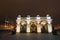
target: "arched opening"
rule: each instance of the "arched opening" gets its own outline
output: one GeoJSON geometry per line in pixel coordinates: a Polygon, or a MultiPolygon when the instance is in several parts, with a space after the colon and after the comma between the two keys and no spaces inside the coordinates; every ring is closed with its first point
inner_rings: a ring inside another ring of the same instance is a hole
{"type": "Polygon", "coordinates": [[[21,25],[20,29],[21,31],[19,32],[23,33],[26,33],[26,28],[27,24],[26,21],[22,20],[24,21],[21,21],[21,25]]]}
{"type": "Polygon", "coordinates": [[[31,22],[31,26],[30,29],[31,33],[37,33],[37,25],[36,27],[35,22],[31,22]]]}
{"type": "Polygon", "coordinates": [[[44,21],[41,21],[42,28],[41,29],[42,34],[43,33],[47,33],[48,31],[48,26],[47,21],[43,20],[44,21]]]}

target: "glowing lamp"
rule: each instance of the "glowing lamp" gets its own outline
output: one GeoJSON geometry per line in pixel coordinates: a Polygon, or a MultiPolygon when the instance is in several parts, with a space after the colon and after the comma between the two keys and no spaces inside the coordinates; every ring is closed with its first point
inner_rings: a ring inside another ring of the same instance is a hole
{"type": "Polygon", "coordinates": [[[41,16],[37,15],[36,19],[40,19],[40,17],[41,16]]]}
{"type": "Polygon", "coordinates": [[[47,16],[47,19],[51,19],[50,15],[48,18],[47,16]]]}
{"type": "Polygon", "coordinates": [[[40,16],[38,14],[36,18],[38,25],[40,22],[40,16]]]}
{"type": "Polygon", "coordinates": [[[50,15],[48,14],[46,15],[47,19],[51,19],[50,15]]]}

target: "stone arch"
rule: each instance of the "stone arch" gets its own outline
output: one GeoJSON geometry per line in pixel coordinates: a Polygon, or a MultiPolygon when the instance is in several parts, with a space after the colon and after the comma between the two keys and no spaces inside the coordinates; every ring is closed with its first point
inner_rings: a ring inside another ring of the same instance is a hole
{"type": "Polygon", "coordinates": [[[30,24],[30,26],[31,24],[30,29],[33,34],[35,32],[36,33],[37,32],[37,28],[36,21],[31,21],[30,24]]]}
{"type": "Polygon", "coordinates": [[[42,20],[40,23],[41,27],[41,31],[44,32],[48,32],[48,22],[46,20],[42,20]]]}
{"type": "Polygon", "coordinates": [[[20,29],[21,31],[19,32],[24,32],[25,34],[26,30],[27,22],[24,20],[22,20],[20,24],[20,29]]]}

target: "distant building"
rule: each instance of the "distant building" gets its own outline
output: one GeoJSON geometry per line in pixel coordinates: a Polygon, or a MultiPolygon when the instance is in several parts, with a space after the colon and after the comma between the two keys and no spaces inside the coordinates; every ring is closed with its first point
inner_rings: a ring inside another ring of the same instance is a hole
{"type": "Polygon", "coordinates": [[[51,25],[52,21],[51,16],[49,16],[48,13],[46,17],[41,17],[38,15],[35,17],[30,17],[30,15],[29,15],[26,17],[21,17],[21,15],[18,15],[18,16],[16,20],[16,24],[17,28],[16,26],[16,32],[21,32],[22,30],[26,31],[27,33],[31,32],[35,32],[40,33],[43,31],[47,31],[48,33],[52,32],[52,23],[51,25]],[[25,30],[24,29],[25,27],[25,30]]]}

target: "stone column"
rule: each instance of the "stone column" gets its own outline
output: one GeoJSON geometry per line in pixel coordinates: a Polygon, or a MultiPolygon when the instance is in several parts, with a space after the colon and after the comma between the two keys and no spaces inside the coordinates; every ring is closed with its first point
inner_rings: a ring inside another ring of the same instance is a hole
{"type": "Polygon", "coordinates": [[[37,26],[37,33],[41,33],[41,25],[39,23],[37,26]]]}
{"type": "Polygon", "coordinates": [[[30,33],[30,24],[27,24],[27,28],[26,32],[29,33],[30,33]]]}
{"type": "Polygon", "coordinates": [[[41,19],[40,21],[40,16],[38,14],[36,18],[37,24],[37,32],[40,33],[41,32],[41,28],[39,22],[40,24],[41,19]]]}
{"type": "Polygon", "coordinates": [[[46,18],[47,16],[48,28],[48,32],[51,33],[52,31],[52,23],[51,25],[52,20],[50,15],[48,13],[47,15],[46,18]]]}
{"type": "Polygon", "coordinates": [[[27,23],[27,27],[26,32],[29,33],[30,31],[30,23],[31,19],[30,21],[30,15],[28,15],[26,19],[27,23]]]}
{"type": "Polygon", "coordinates": [[[52,20],[50,19],[47,20],[48,24],[48,32],[51,33],[52,31],[52,23],[51,25],[52,20]]]}
{"type": "Polygon", "coordinates": [[[17,24],[16,31],[17,32],[19,33],[20,31],[20,24],[17,24]]]}
{"type": "Polygon", "coordinates": [[[19,14],[16,20],[16,24],[17,22],[16,27],[17,25],[16,29],[16,33],[20,33],[20,28],[21,16],[19,14]]]}
{"type": "Polygon", "coordinates": [[[51,33],[52,31],[52,24],[48,24],[48,32],[51,33]]]}

